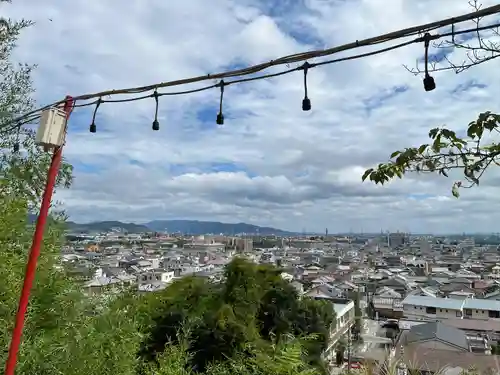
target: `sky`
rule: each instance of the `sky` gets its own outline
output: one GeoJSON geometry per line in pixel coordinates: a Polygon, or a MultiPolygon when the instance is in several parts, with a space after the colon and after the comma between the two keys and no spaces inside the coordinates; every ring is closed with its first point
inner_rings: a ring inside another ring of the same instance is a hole
{"type": "MultiPolygon", "coordinates": [[[[499,170],[492,168],[483,178],[479,187],[462,191],[459,200],[450,195],[454,178],[410,176],[381,187],[360,180],[364,170],[386,160],[394,150],[427,142],[429,128],[445,125],[460,132],[484,110],[500,112],[499,58],[457,75],[453,71],[433,73],[437,87],[433,92],[424,92],[421,76],[410,74],[402,65],[413,67],[423,58],[424,45],[416,44],[380,55],[311,69],[308,75],[308,91],[313,110],[302,112],[303,80],[302,72],[227,87],[224,94],[225,125],[219,127],[215,122],[219,104],[219,89],[183,96],[160,97],[159,105],[160,132],[151,131],[155,105],[153,99],[120,104],[102,104],[96,116],[97,134],[88,133],[93,107],[76,109],[71,117],[64,155],[75,168],[75,182],[69,190],[58,190],[55,194],[73,221],[121,220],[140,223],[158,219],[188,219],[244,222],[297,231],[361,232],[400,231],[435,233],[464,232],[500,232],[499,170]]],[[[432,0],[190,0],[176,1],[142,0],[73,1],[14,0],[12,4],[0,4],[2,15],[33,20],[35,25],[22,33],[13,59],[37,65],[33,77],[39,106],[73,95],[144,85],[224,71],[272,60],[284,55],[340,45],[400,29],[459,15],[472,11],[466,0],[441,0],[438,8],[432,0]]],[[[446,50],[447,58],[460,63],[464,56],[462,50],[446,50]]],[[[210,81],[169,90],[184,90],[217,83],[210,81]]],[[[443,58],[443,52],[431,49],[431,55],[443,58]]],[[[340,57],[367,50],[361,49],[336,55],[340,57]]],[[[494,5],[494,0],[483,0],[484,6],[494,5]]],[[[456,29],[473,26],[461,23],[456,29]]],[[[495,22],[495,16],[482,22],[495,22]]]]}

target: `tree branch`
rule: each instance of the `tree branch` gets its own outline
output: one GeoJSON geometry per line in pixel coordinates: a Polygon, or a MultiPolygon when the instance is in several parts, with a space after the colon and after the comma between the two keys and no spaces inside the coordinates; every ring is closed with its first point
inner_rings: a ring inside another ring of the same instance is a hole
{"type": "MultiPolygon", "coordinates": [[[[472,67],[492,60],[500,57],[500,43],[491,41],[485,37],[486,30],[482,30],[481,22],[483,18],[482,16],[471,21],[475,24],[475,37],[463,41],[457,40],[457,36],[452,35],[452,39],[433,43],[433,47],[444,52],[444,59],[449,66],[441,66],[438,64],[442,61],[436,59],[428,61],[428,72],[433,72],[451,70],[458,74],[472,67]],[[460,62],[453,62],[447,55],[447,50],[461,49],[466,51],[466,58],[460,62]]],[[[411,68],[406,65],[403,65],[409,72],[415,75],[425,74],[425,69],[420,68],[419,62],[417,60],[415,67],[411,68]]],[[[475,11],[479,11],[483,5],[476,0],[470,0],[469,4],[475,11]]],[[[488,28],[488,30],[493,36],[500,37],[500,28],[488,28]]]]}
{"type": "Polygon", "coordinates": [[[380,164],[375,168],[367,169],[362,177],[363,181],[367,179],[377,184],[383,184],[396,177],[401,178],[408,172],[425,173],[436,173],[448,177],[448,171],[459,169],[463,171],[464,180],[453,182],[452,193],[455,197],[459,196],[458,189],[472,187],[480,184],[480,179],[488,168],[493,164],[500,165],[500,143],[496,142],[489,143],[485,145],[482,143],[485,132],[500,132],[500,115],[489,112],[479,114],[478,119],[469,123],[467,130],[467,139],[459,138],[454,131],[444,128],[435,128],[430,130],[429,137],[433,142],[391,153],[389,162],[380,164]]]}

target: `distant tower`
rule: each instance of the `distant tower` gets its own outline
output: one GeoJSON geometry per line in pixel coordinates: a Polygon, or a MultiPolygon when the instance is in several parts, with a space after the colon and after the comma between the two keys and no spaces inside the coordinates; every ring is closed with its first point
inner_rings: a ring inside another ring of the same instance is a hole
{"type": "Polygon", "coordinates": [[[325,237],[328,237],[328,228],[326,228],[325,231],[325,237]]]}

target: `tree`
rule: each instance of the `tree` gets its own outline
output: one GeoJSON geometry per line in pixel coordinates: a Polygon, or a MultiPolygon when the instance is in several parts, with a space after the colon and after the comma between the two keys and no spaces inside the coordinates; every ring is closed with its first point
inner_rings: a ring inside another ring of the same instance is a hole
{"type": "Polygon", "coordinates": [[[169,343],[180,344],[177,333],[179,327],[183,327],[190,332],[190,340],[187,349],[190,354],[189,365],[198,371],[204,372],[211,363],[224,361],[235,356],[252,356],[248,349],[249,345],[263,350],[271,344],[280,345],[292,335],[298,339],[309,338],[302,343],[307,353],[307,361],[319,368],[321,364],[320,358],[328,340],[329,328],[335,319],[331,304],[306,298],[300,299],[290,283],[282,279],[280,270],[270,265],[259,265],[237,258],[226,266],[223,283],[215,284],[201,278],[194,277],[181,279],[162,292],[144,298],[150,300],[140,304],[149,312],[138,314],[147,318],[146,329],[143,333],[149,337],[141,353],[142,357],[149,361],[160,355],[169,343]]]}
{"type": "Polygon", "coordinates": [[[483,140],[488,133],[500,133],[500,115],[489,112],[479,114],[477,120],[470,122],[467,128],[467,138],[459,138],[455,132],[446,128],[435,128],[430,130],[429,135],[432,142],[415,147],[410,147],[392,153],[389,162],[380,164],[375,168],[367,169],[362,177],[363,181],[367,179],[377,184],[383,184],[396,177],[401,178],[407,173],[411,172],[420,173],[436,173],[447,178],[451,170],[463,170],[463,180],[455,181],[452,185],[452,196],[459,197],[459,188],[469,188],[479,184],[481,178],[490,165],[500,165],[500,142],[491,141],[483,145],[483,140]]]}
{"type": "MultiPolygon", "coordinates": [[[[1,77],[0,84],[0,151],[0,174],[2,183],[0,187],[0,194],[13,194],[18,197],[22,196],[27,199],[30,209],[36,209],[44,189],[48,167],[52,156],[35,145],[35,132],[28,129],[17,129],[11,130],[12,121],[15,117],[32,109],[34,104],[31,96],[34,91],[31,80],[31,73],[34,67],[26,64],[15,65],[9,60],[16,41],[23,29],[32,26],[32,22],[25,20],[15,21],[7,20],[8,28],[0,36],[0,73],[1,77]],[[20,147],[18,152],[14,152],[14,148],[17,143],[20,147]]],[[[69,187],[72,181],[72,166],[63,161],[57,181],[57,187],[69,187]]]]}
{"type": "MultiPolygon", "coordinates": [[[[497,41],[500,36],[500,29],[497,27],[488,27],[490,24],[494,26],[497,22],[484,23],[484,17],[480,17],[473,20],[474,25],[473,29],[470,33],[464,34],[457,33],[456,35],[452,35],[451,38],[433,43],[433,47],[441,51],[434,60],[429,60],[428,72],[433,72],[451,70],[458,74],[475,66],[487,62],[500,57],[500,43],[497,41]],[[462,61],[452,61],[448,56],[449,50],[457,49],[464,52],[464,57],[462,61]],[[444,56],[444,64],[440,64],[442,60],[444,56]]],[[[411,68],[404,66],[408,71],[416,75],[420,75],[425,74],[425,69],[422,69],[417,62],[417,67],[411,68]]],[[[473,11],[478,11],[482,8],[482,4],[477,0],[469,0],[468,3],[473,11]]]]}
{"type": "MultiPolygon", "coordinates": [[[[307,365],[302,359],[305,353],[300,340],[290,336],[280,344],[272,344],[264,350],[260,348],[249,345],[246,350],[245,354],[237,354],[233,358],[229,358],[224,362],[213,363],[208,366],[205,375],[293,375],[313,375],[318,371],[307,365]]],[[[147,363],[143,372],[152,375],[195,375],[196,373],[190,368],[190,362],[192,355],[189,351],[189,339],[180,339],[180,344],[176,345],[169,344],[159,358],[157,363],[147,363]]]]}
{"type": "MultiPolygon", "coordinates": [[[[458,137],[455,132],[445,127],[430,129],[429,136],[431,142],[414,147],[406,148],[392,153],[389,162],[380,164],[375,168],[367,169],[362,177],[363,181],[367,179],[377,184],[383,184],[396,177],[401,178],[407,173],[411,172],[422,173],[437,173],[447,178],[451,170],[460,170],[463,174],[463,179],[456,181],[452,183],[452,195],[458,198],[460,188],[468,188],[479,185],[480,179],[490,166],[499,165],[500,143],[493,141],[483,141],[487,133],[499,133],[500,115],[487,111],[480,114],[477,119],[469,123],[465,137],[458,137]]],[[[475,26],[473,32],[466,34],[457,34],[446,40],[434,43],[433,47],[441,50],[445,53],[435,54],[445,58],[443,66],[443,60],[426,62],[428,72],[451,70],[460,73],[472,67],[500,57],[499,28],[485,26],[483,17],[473,20],[475,26]],[[465,52],[464,60],[460,62],[453,61],[448,58],[448,52],[454,48],[465,52]]],[[[418,65],[414,68],[409,68],[405,66],[407,70],[416,75],[426,74],[426,69],[421,69],[418,65]]],[[[470,0],[469,4],[474,11],[479,11],[483,5],[476,0],[470,0]]]]}
{"type": "MultiPolygon", "coordinates": [[[[60,214],[53,211],[46,230],[41,254],[38,263],[36,278],[31,295],[20,351],[18,356],[17,373],[51,374],[62,373],[69,375],[103,373],[135,374],[136,356],[141,338],[133,316],[128,316],[125,309],[117,309],[114,302],[104,309],[100,302],[86,299],[77,285],[60,265],[59,260],[60,251],[64,238],[64,223],[60,214]],[[97,315],[92,312],[101,310],[101,314],[97,315]]],[[[9,21],[8,26],[0,36],[0,177],[0,280],[0,346],[6,349],[9,345],[33,231],[29,221],[29,214],[36,210],[44,187],[50,156],[35,145],[33,131],[7,132],[11,120],[18,115],[31,109],[33,105],[30,74],[33,67],[28,65],[14,66],[9,60],[17,38],[23,29],[32,25],[30,21],[9,21]],[[21,147],[18,152],[14,152],[14,145],[19,141],[21,147]]],[[[58,187],[70,186],[72,167],[64,162],[56,183],[58,187]]],[[[0,363],[5,364],[7,351],[0,351],[0,363]]]]}
{"type": "Polygon", "coordinates": [[[344,354],[347,346],[346,342],[342,339],[337,343],[335,354],[336,354],[336,365],[340,367],[343,364],[344,360],[344,354]]]}

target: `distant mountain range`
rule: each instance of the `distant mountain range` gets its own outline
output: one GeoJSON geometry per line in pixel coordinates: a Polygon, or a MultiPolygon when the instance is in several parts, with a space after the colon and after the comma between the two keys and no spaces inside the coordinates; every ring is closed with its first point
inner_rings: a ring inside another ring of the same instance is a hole
{"type": "Polygon", "coordinates": [[[186,220],[156,220],[144,224],[128,223],[117,221],[100,221],[88,223],[76,223],[71,221],[67,221],[68,229],[73,232],[102,232],[111,230],[113,228],[121,228],[128,232],[133,233],[153,231],[174,233],[177,232],[187,234],[220,234],[233,235],[243,233],[247,233],[265,235],[291,235],[295,233],[269,227],[265,227],[244,223],[225,223],[208,221],[186,220]]]}
{"type": "Polygon", "coordinates": [[[72,232],[86,233],[95,232],[105,232],[110,231],[114,228],[121,228],[126,231],[130,233],[134,233],[147,232],[152,231],[147,226],[139,224],[131,223],[126,223],[118,221],[102,221],[86,223],[78,223],[70,221],[66,221],[69,230],[72,232]]]}
{"type": "Polygon", "coordinates": [[[242,233],[247,233],[267,235],[273,234],[282,235],[289,235],[293,233],[290,232],[270,227],[265,227],[244,223],[227,223],[207,221],[187,220],[156,220],[143,224],[152,230],[159,231],[188,233],[191,234],[199,234],[210,233],[217,234],[221,233],[230,235],[242,233]]]}

